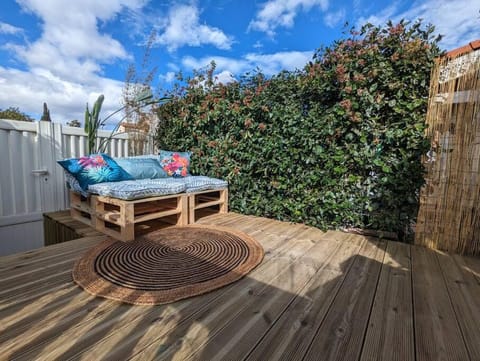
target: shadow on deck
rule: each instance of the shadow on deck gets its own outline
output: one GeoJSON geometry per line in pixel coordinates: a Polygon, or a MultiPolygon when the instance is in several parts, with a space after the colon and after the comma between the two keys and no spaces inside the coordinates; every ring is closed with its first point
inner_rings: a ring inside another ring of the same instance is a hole
{"type": "Polygon", "coordinates": [[[210,293],[166,305],[152,306],[132,306],[91,296],[76,286],[71,279],[71,271],[74,261],[90,247],[102,240],[103,236],[87,237],[21,254],[0,258],[0,359],[64,359],[205,360],[433,360],[441,359],[480,360],[480,259],[454,256],[400,243],[331,231],[325,233],[307,226],[230,213],[205,217],[199,223],[226,226],[248,233],[259,241],[265,249],[265,259],[255,270],[239,281],[210,293]]]}

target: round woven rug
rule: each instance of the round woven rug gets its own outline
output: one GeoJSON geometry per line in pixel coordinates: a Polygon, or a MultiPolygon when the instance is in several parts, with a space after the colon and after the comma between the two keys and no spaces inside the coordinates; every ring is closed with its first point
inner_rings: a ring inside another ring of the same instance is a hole
{"type": "Polygon", "coordinates": [[[108,239],[91,249],[77,261],[72,272],[74,281],[86,291],[94,295],[131,304],[150,305],[167,303],[205,293],[233,282],[243,277],[262,261],[264,253],[260,244],[245,233],[223,227],[199,225],[180,227],[170,227],[148,234],[130,242],[124,242],[108,239]]]}

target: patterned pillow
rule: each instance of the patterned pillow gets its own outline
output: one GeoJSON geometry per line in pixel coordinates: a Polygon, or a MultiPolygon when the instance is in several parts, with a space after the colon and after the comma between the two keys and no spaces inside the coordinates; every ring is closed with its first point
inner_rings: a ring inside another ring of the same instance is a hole
{"type": "Polygon", "coordinates": [[[190,160],[191,152],[174,152],[170,151],[160,150],[159,156],[159,160],[160,164],[165,172],[170,176],[177,177],[185,177],[190,175],[190,160]]]}
{"type": "Polygon", "coordinates": [[[135,179],[152,179],[163,178],[167,177],[167,174],[160,165],[158,161],[158,157],[152,158],[148,156],[140,157],[116,158],[115,160],[119,166],[120,166],[131,175],[135,179]]]}
{"type": "Polygon", "coordinates": [[[105,154],[93,154],[79,158],[75,158],[58,161],[61,166],[75,177],[83,190],[87,191],[89,185],[105,182],[111,182],[127,180],[131,180],[134,178],[120,167],[112,158],[105,154]]]}

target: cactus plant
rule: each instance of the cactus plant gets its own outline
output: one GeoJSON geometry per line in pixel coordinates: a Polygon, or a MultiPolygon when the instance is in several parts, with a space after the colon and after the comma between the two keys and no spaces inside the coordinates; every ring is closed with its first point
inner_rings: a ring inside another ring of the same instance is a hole
{"type": "MultiPolygon", "coordinates": [[[[87,102],[85,113],[85,122],[84,129],[87,136],[87,149],[89,154],[105,151],[107,146],[114,136],[120,133],[116,133],[121,124],[131,112],[129,112],[119,120],[112,130],[110,135],[97,143],[98,130],[105,125],[107,120],[118,113],[124,110],[125,106],[122,107],[112,113],[102,120],[100,118],[100,113],[104,100],[104,96],[102,93],[97,99],[93,107],[91,113],[87,102]]],[[[170,98],[166,98],[154,99],[150,89],[146,89],[146,90],[138,94],[138,96],[134,99],[135,105],[132,110],[136,110],[145,106],[170,100],[170,98]]]]}
{"type": "Polygon", "coordinates": [[[102,93],[95,102],[91,113],[89,109],[88,103],[86,104],[85,117],[85,122],[84,129],[87,136],[87,149],[89,154],[96,152],[96,142],[98,130],[102,124],[101,120],[99,116],[104,99],[104,95],[102,93]]]}

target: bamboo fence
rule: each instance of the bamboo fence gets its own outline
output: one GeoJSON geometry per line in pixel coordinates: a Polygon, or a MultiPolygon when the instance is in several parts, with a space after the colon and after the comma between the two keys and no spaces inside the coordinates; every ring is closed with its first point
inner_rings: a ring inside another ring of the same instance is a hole
{"type": "Polygon", "coordinates": [[[480,147],[480,50],[452,59],[446,57],[438,60],[432,73],[427,118],[428,127],[427,134],[431,142],[431,149],[425,158],[426,173],[426,183],[420,194],[420,207],[416,226],[415,243],[436,249],[463,254],[480,255],[480,147]]]}

